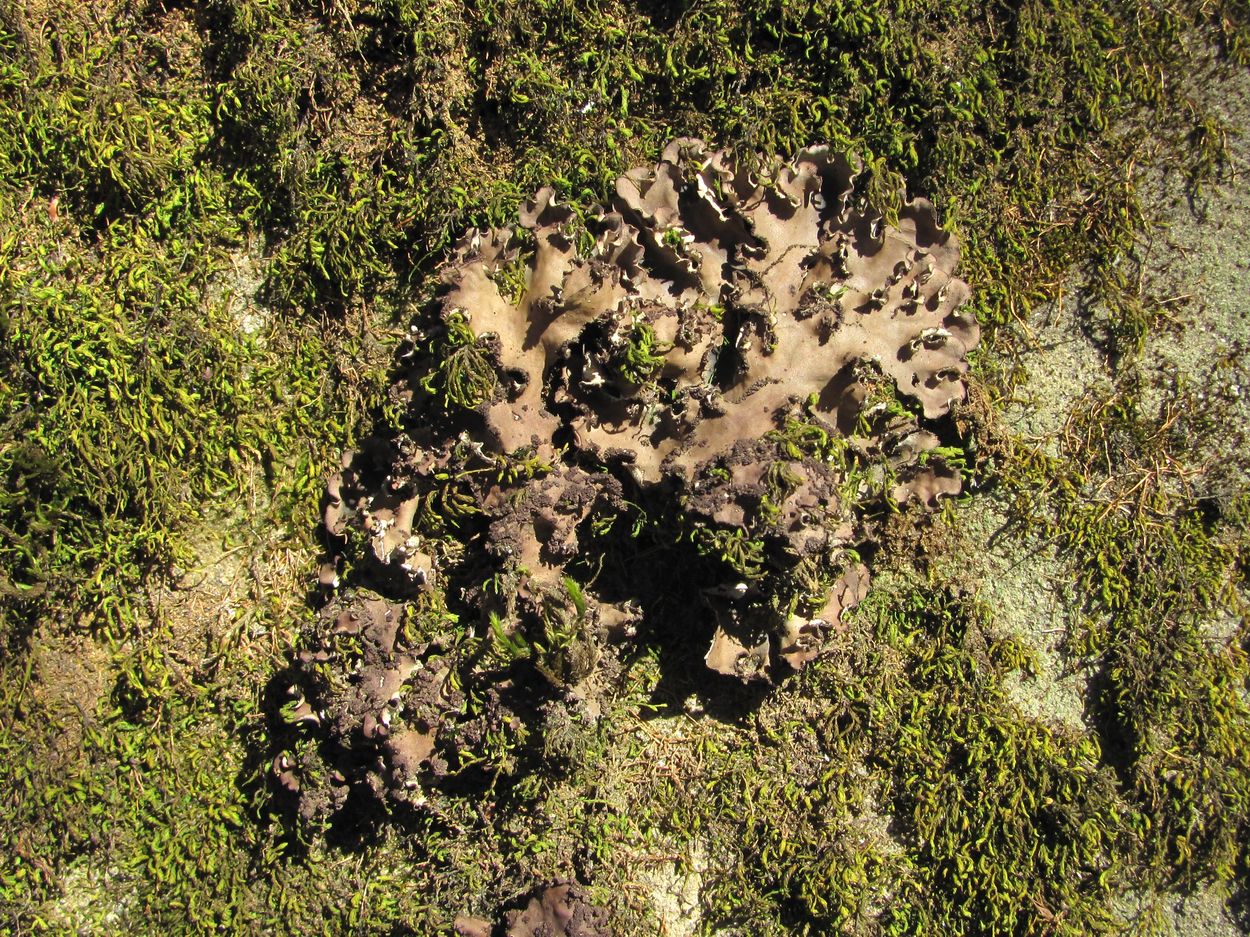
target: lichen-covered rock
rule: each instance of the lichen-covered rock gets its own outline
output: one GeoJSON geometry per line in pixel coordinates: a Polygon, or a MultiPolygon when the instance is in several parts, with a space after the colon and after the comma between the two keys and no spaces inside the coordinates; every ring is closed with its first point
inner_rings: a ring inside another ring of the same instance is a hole
{"type": "MultiPolygon", "coordinates": [[[[881,516],[908,502],[927,509],[961,489],[960,442],[946,414],[966,397],[966,354],[979,342],[978,324],[962,307],[970,290],[955,274],[960,250],[923,199],[903,203],[894,226],[855,196],[856,169],[849,158],[819,145],[782,160],[744,161],[683,138],[670,144],[659,164],[623,175],[611,206],[586,218],[544,189],[521,210],[517,229],[470,232],[444,267],[435,327],[415,328],[391,397],[405,417],[402,432],[366,441],[328,485],[324,519],[332,549],[320,582],[366,584],[386,597],[361,598],[349,588],[325,621],[331,634],[355,636],[352,678],[331,690],[319,663],[304,667],[325,707],[321,723],[348,749],[369,749],[372,782],[400,790],[437,763],[444,738],[463,733],[467,715],[445,688],[523,658],[571,699],[589,701],[606,647],[636,633],[643,594],[606,596],[585,571],[612,562],[602,533],[625,521],[660,541],[674,565],[698,561],[719,568],[719,582],[693,575],[687,626],[708,634],[707,666],[745,680],[767,680],[808,663],[868,588],[860,550],[875,539],[881,516]],[[425,629],[424,642],[406,643],[395,624],[405,605],[433,592],[460,617],[446,635],[471,633],[480,644],[468,648],[425,629]]],[[[298,782],[290,766],[274,770],[287,788],[298,782]]],[[[322,631],[310,645],[328,651],[322,631]]]]}

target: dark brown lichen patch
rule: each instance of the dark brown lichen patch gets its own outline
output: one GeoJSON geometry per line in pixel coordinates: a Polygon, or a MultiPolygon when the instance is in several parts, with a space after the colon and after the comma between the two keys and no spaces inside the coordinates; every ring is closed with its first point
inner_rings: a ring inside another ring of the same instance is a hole
{"type": "MultiPolygon", "coordinates": [[[[683,138],[670,144],[658,165],[627,172],[609,206],[587,215],[560,203],[550,188],[522,207],[516,230],[473,231],[462,240],[444,269],[433,328],[415,326],[390,398],[402,414],[400,431],[366,440],[328,484],[324,520],[331,550],[320,581],[331,591],[346,583],[334,614],[310,633],[305,671],[325,707],[320,724],[354,760],[356,777],[380,793],[416,790],[422,773],[435,777],[478,758],[498,771],[531,728],[502,699],[529,680],[593,715],[612,646],[635,636],[655,595],[643,580],[657,559],[631,560],[644,528],[685,613],[665,623],[706,641],[708,668],[745,681],[769,682],[812,661],[866,591],[869,571],[860,558],[896,506],[914,501],[924,510],[960,491],[964,442],[948,413],[967,398],[966,354],[980,339],[976,321],[961,309],[970,288],[955,275],[960,249],[924,200],[905,202],[892,226],[857,194],[854,162],[824,146],[809,147],[790,160],[743,161],[683,138]],[[413,602],[442,610],[423,624],[425,642],[403,639],[399,621],[413,602]],[[466,745],[494,746],[496,756],[465,755],[466,745]],[[471,702],[458,708],[451,685],[471,702]],[[319,673],[352,668],[327,682],[319,673]]],[[[277,766],[280,783],[293,787],[292,768],[277,766]]]]}
{"type": "Polygon", "coordinates": [[[402,604],[392,603],[362,590],[326,606],[319,619],[319,637],[296,656],[297,682],[289,687],[290,700],[282,710],[287,722],[296,727],[313,728],[330,739],[336,750],[330,769],[321,766],[321,753],[306,749],[300,756],[284,752],[273,761],[272,772],[280,787],[300,796],[300,814],[310,822],[331,816],[344,806],[351,786],[364,784],[376,795],[403,802],[420,799],[419,778],[444,776],[449,767],[439,745],[463,710],[464,696],[456,687],[453,671],[457,656],[439,643],[415,639],[409,611],[402,604]],[[349,671],[341,666],[345,659],[354,662],[349,671]]]}
{"type": "MultiPolygon", "coordinates": [[[[581,886],[572,882],[561,882],[541,890],[531,897],[524,908],[506,912],[504,937],[611,937],[613,932],[609,925],[606,911],[591,903],[581,886]]],[[[490,922],[483,919],[461,915],[455,919],[454,930],[462,937],[490,937],[495,931],[490,922]]]]}

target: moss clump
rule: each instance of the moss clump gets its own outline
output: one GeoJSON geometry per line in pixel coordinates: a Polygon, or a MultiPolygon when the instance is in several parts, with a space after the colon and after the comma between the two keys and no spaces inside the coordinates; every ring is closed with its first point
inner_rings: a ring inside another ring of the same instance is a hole
{"type": "Polygon", "coordinates": [[[1241,420],[1235,396],[1217,390],[1237,383],[1232,361],[1217,364],[1198,387],[1172,386],[1145,403],[1148,390],[1136,368],[1122,370],[1116,386],[1078,406],[1069,419],[1058,457],[1022,452],[1009,479],[1022,516],[1046,534],[1071,559],[1088,615],[1083,631],[1070,637],[1070,652],[1097,667],[1096,693],[1092,701],[1104,743],[1136,810],[1143,859],[1160,879],[1186,883],[1211,877],[1227,880],[1243,865],[1250,810],[1250,710],[1244,694],[1250,668],[1245,649],[1245,557],[1248,544],[1241,420]],[[1211,622],[1231,615],[1231,634],[1212,632],[1211,622]]]}
{"type": "Polygon", "coordinates": [[[236,272],[248,263],[254,201],[209,154],[216,129],[203,66],[207,39],[176,15],[154,26],[118,4],[115,23],[101,30],[86,9],[54,9],[60,25],[55,45],[12,10],[0,38],[6,64],[0,80],[0,118],[15,129],[0,140],[6,182],[0,188],[0,325],[5,444],[0,450],[0,523],[4,526],[0,613],[16,620],[53,606],[121,635],[142,615],[137,592],[147,577],[163,572],[180,556],[177,531],[216,498],[239,496],[244,478],[260,466],[271,474],[282,510],[307,512],[308,484],[320,474],[320,458],[293,452],[296,438],[342,436],[370,393],[357,376],[358,393],[346,407],[336,401],[335,360],[354,344],[335,327],[306,330],[264,315],[244,320],[253,289],[236,272]]]}
{"type": "Polygon", "coordinates": [[[691,797],[680,823],[702,830],[726,862],[709,885],[712,920],[723,926],[746,919],[770,921],[769,933],[1054,933],[1117,933],[1111,902],[1124,873],[1125,807],[1096,741],[1058,731],[1021,715],[1003,690],[1002,679],[1022,662],[1013,639],[996,633],[987,612],[943,583],[898,577],[871,594],[854,615],[859,626],[799,690],[761,712],[763,737],[708,769],[708,777],[724,777],[711,802],[691,797]]]}

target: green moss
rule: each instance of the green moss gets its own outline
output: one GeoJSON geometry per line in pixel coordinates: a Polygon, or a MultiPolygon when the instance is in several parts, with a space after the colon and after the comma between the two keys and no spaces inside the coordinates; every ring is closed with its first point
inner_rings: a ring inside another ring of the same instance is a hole
{"type": "Polygon", "coordinates": [[[725,564],[731,574],[749,581],[760,578],[764,574],[765,548],[761,541],[750,538],[743,528],[716,528],[699,524],[690,530],[690,537],[700,555],[713,558],[725,564]]]}
{"type": "Polygon", "coordinates": [[[445,404],[472,410],[489,400],[497,387],[496,373],[487,354],[479,344],[477,338],[462,315],[452,314],[445,325],[445,331],[430,349],[437,363],[436,369],[422,379],[422,385],[427,391],[443,400],[445,404]]]}
{"type": "Polygon", "coordinates": [[[658,341],[653,328],[644,321],[639,321],[634,326],[625,345],[623,358],[615,363],[619,373],[627,381],[638,384],[646,384],[664,364],[664,356],[672,347],[658,341]]]}
{"type": "MultiPolygon", "coordinates": [[[[1136,810],[1142,859],[1161,880],[1187,882],[1212,877],[1229,880],[1245,862],[1245,834],[1250,827],[1250,710],[1243,692],[1250,674],[1244,646],[1244,624],[1222,639],[1208,630],[1222,614],[1244,619],[1245,485],[1243,480],[1213,499],[1192,483],[1217,462],[1240,465],[1240,452],[1220,450],[1237,424],[1227,402],[1185,386],[1165,390],[1155,414],[1143,413],[1141,375],[1128,368],[1114,387],[1088,400],[1072,414],[1059,459],[1034,452],[1018,460],[1010,477],[1022,516],[1032,521],[1070,559],[1089,613],[1083,629],[1069,639],[1071,652],[1096,664],[1099,676],[1095,705],[1102,734],[1136,810]]],[[[1202,386],[1216,389],[1226,384],[1225,365],[1217,365],[1202,386]]]]}

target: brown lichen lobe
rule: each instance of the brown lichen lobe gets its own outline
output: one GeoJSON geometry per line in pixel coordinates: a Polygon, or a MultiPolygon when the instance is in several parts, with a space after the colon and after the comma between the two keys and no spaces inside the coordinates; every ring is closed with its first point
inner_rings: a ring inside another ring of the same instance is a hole
{"type": "Polygon", "coordinates": [[[690,475],[698,466],[774,429],[779,411],[815,393],[817,410],[832,423],[845,423],[857,403],[845,372],[855,361],[872,360],[933,419],[964,397],[965,353],[979,341],[976,321],[959,310],[970,291],[954,274],[959,255],[957,240],[939,229],[931,204],[919,198],[903,205],[897,228],[885,226],[880,215],[851,203],[854,173],[848,159],[821,146],[802,151],[790,162],[765,165],[766,181],[740,167],[724,150],[708,154],[699,140],[674,140],[655,169],[634,169],[619,181],[613,208],[593,220],[599,236],[586,257],[577,255],[568,227],[573,214],[546,188],[522,210],[520,229],[532,239],[523,293],[514,300],[502,294],[495,276],[502,264],[517,260],[514,231],[470,234],[445,272],[444,315],[463,314],[478,335],[496,337],[495,362],[501,373],[525,375],[522,386],[483,405],[484,442],[499,452],[549,445],[562,426],[572,427],[577,448],[621,459],[640,482],[655,483],[667,474],[690,475]],[[654,334],[654,373],[644,386],[612,367],[639,326],[654,334]],[[568,409],[558,414],[544,395],[568,409]]]}
{"type": "MultiPolygon", "coordinates": [[[[846,157],[820,145],[749,171],[725,151],[710,152],[696,139],[670,143],[657,167],[633,169],[619,180],[613,206],[590,221],[597,240],[584,256],[574,250],[570,211],[546,188],[521,211],[519,232],[474,232],[444,272],[443,316],[462,316],[489,345],[496,373],[521,376],[480,406],[480,444],[500,455],[527,448],[549,457],[562,438],[577,457],[616,467],[641,487],[682,491],[682,509],[716,525],[777,538],[796,556],[851,543],[858,535],[853,506],[836,493],[842,478],[836,469],[813,460],[790,466],[790,488],[776,518],[760,520],[771,434],[800,411],[835,434],[849,434],[864,414],[867,393],[858,371],[874,367],[917,405],[924,420],[941,417],[965,395],[966,353],[979,342],[978,324],[961,308],[970,290],[954,273],[960,255],[956,238],[940,230],[932,205],[920,198],[903,204],[896,228],[852,199],[855,170],[846,157]],[[513,299],[499,288],[499,269],[524,258],[525,288],[513,299]]],[[[860,448],[892,447],[893,499],[930,506],[961,488],[958,470],[922,458],[939,440],[913,417],[884,425],[872,424],[860,448]]],[[[532,572],[559,572],[550,533],[520,539],[520,563],[532,572]]],[[[739,637],[718,635],[708,665],[724,672],[749,652],[739,637]]],[[[783,657],[797,667],[811,656],[791,650],[783,657]]],[[[815,617],[799,628],[807,638],[820,630],[815,617]]]]}
{"type": "MultiPolygon", "coordinates": [[[[574,882],[564,881],[542,889],[531,897],[524,908],[507,912],[505,922],[505,937],[611,937],[613,931],[608,925],[606,912],[590,903],[581,886],[574,882]]],[[[461,915],[455,919],[454,930],[462,937],[488,937],[496,931],[488,920],[461,915]]]]}
{"type": "MultiPolygon", "coordinates": [[[[966,354],[980,339],[976,320],[961,309],[970,290],[955,274],[959,243],[940,229],[932,206],[921,198],[903,203],[896,227],[853,197],[855,170],[849,158],[820,145],[750,169],[726,151],[709,151],[699,140],[679,139],[669,145],[656,167],[633,169],[620,179],[612,205],[586,222],[594,244],[579,252],[574,212],[546,188],[521,209],[517,230],[472,231],[443,270],[442,319],[467,325],[497,378],[456,440],[429,439],[423,467],[397,452],[386,490],[359,497],[345,509],[341,477],[330,482],[326,529],[339,534],[350,520],[364,527],[376,561],[405,569],[418,582],[434,572],[412,529],[417,496],[402,481],[449,464],[451,447],[468,439],[484,460],[526,454],[552,466],[520,491],[506,484],[482,489],[478,505],[492,520],[488,550],[522,575],[521,598],[555,589],[578,548],[577,528],[594,509],[621,503],[621,480],[647,491],[676,492],[678,509],[717,528],[770,539],[797,558],[862,541],[857,489],[846,491],[846,467],[785,456],[774,437],[790,418],[801,418],[849,441],[860,456],[881,457],[892,478],[889,497],[930,507],[960,489],[959,470],[925,456],[940,440],[920,422],[940,418],[965,396],[966,354]],[[873,377],[888,383],[919,412],[880,413],[867,385],[873,377]],[[780,479],[766,475],[777,461],[786,463],[780,479]]],[[[803,666],[824,620],[817,616],[796,625],[791,615],[775,632],[791,666],[803,666]]],[[[743,676],[730,664],[760,650],[739,635],[718,635],[708,665],[743,676]]],[[[765,660],[751,673],[767,676],[765,660]]]]}
{"type": "MultiPolygon", "coordinates": [[[[327,609],[320,655],[335,654],[345,635],[356,642],[353,673],[330,682],[316,674],[321,658],[303,661],[320,711],[302,700],[293,715],[322,723],[377,793],[419,800],[418,775],[446,770],[439,751],[487,731],[464,718],[451,676],[467,665],[437,642],[410,646],[396,637],[405,602],[445,586],[438,542],[425,521],[469,516],[464,552],[493,578],[459,586],[453,598],[480,616],[475,633],[512,642],[552,684],[593,711],[593,687],[606,643],[633,635],[642,610],[633,598],[608,601],[593,581],[578,584],[567,573],[597,526],[640,502],[678,533],[668,548],[676,565],[720,552],[725,572],[683,599],[692,627],[714,631],[705,660],[710,669],[748,681],[804,667],[867,591],[868,573],[856,550],[874,541],[888,502],[931,508],[961,488],[961,472],[943,456],[941,418],[966,397],[967,353],[980,339],[976,320],[961,309],[970,290],[955,274],[960,250],[924,199],[904,202],[894,227],[854,195],[856,172],[849,158],[820,146],[753,166],[688,138],[672,142],[657,165],[623,175],[610,207],[583,219],[546,188],[521,209],[517,230],[470,231],[445,266],[438,316],[458,343],[407,348],[395,395],[409,413],[404,434],[367,440],[329,483],[323,518],[334,554],[321,570],[321,584],[334,590],[345,559],[357,578],[388,597],[348,589],[327,609]],[[452,376],[448,362],[455,356],[482,373],[452,376]]],[[[289,759],[273,763],[276,783],[304,797],[299,767],[289,759]]],[[[492,700],[511,683],[493,674],[492,700]]],[[[510,720],[505,707],[481,719],[510,720]]]]}

